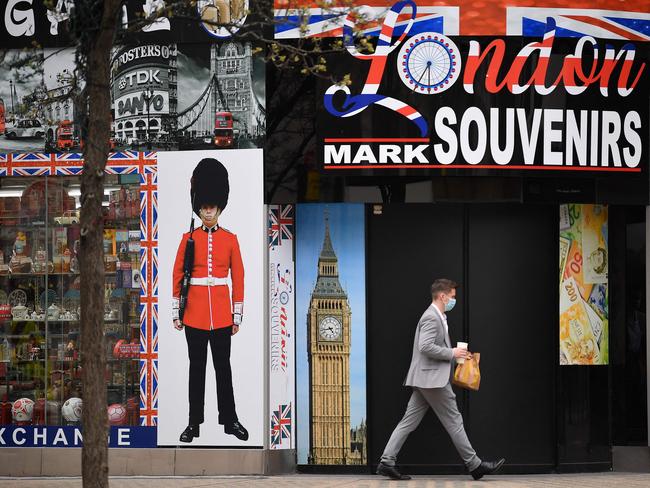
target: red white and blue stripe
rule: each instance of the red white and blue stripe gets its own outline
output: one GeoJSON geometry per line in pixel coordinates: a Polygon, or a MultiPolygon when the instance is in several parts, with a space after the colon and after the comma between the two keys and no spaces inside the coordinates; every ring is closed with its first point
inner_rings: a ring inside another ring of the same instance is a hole
{"type": "Polygon", "coordinates": [[[589,36],[597,38],[637,41],[650,41],[650,12],[633,12],[606,10],[550,8],[511,7],[507,8],[507,35],[520,35],[528,37],[540,37],[544,34],[548,16],[552,17],[556,24],[555,36],[560,37],[576,37],[589,36]]]}
{"type": "Polygon", "coordinates": [[[371,61],[368,76],[360,94],[352,95],[348,86],[335,84],[328,88],[324,97],[324,104],[327,111],[331,114],[338,117],[353,117],[372,105],[378,105],[383,106],[411,120],[418,128],[422,137],[425,137],[428,131],[428,125],[423,116],[412,107],[397,99],[383,95],[377,94],[384,72],[388,56],[394,49],[398,47],[409,33],[417,10],[415,3],[411,0],[405,0],[396,3],[386,15],[374,53],[364,54],[358,51],[354,43],[354,18],[352,14],[346,18],[344,29],[344,42],[349,53],[357,59],[371,61]],[[391,44],[394,32],[394,25],[401,12],[408,8],[411,13],[411,20],[395,43],[391,44]],[[339,110],[334,105],[334,96],[340,92],[344,92],[345,99],[339,110]]]}
{"type": "MultiPolygon", "coordinates": [[[[141,347],[140,360],[140,424],[144,426],[155,426],[157,422],[158,396],[158,336],[157,332],[158,316],[158,260],[157,159],[156,152],[123,151],[110,154],[105,168],[106,174],[140,174],[141,213],[140,217],[141,237],[141,250],[140,343],[141,347]]],[[[0,153],[0,176],[46,176],[59,175],[63,176],[80,175],[83,170],[83,156],[79,153],[0,153]]]]}
{"type": "MultiPolygon", "coordinates": [[[[391,2],[384,0],[367,0],[356,6],[342,6],[322,7],[322,3],[310,2],[301,2],[302,8],[281,8],[278,1],[274,12],[275,32],[275,39],[289,39],[309,37],[342,37],[346,17],[351,14],[358,19],[363,19],[363,25],[357,26],[358,34],[376,37],[380,35],[385,15],[390,11],[391,2]]],[[[417,34],[423,32],[434,32],[455,35],[459,35],[459,6],[441,6],[435,5],[435,1],[417,1],[418,10],[410,29],[411,34],[417,34]]],[[[400,36],[404,31],[411,20],[411,12],[407,9],[398,16],[394,26],[394,35],[400,36]]]]}

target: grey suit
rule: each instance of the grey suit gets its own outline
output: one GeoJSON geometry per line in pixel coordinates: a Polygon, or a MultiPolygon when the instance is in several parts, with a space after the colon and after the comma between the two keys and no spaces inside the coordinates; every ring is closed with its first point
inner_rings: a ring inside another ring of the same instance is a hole
{"type": "Polygon", "coordinates": [[[381,461],[388,465],[394,465],[397,456],[408,436],[419,424],[430,406],[449,435],[463,461],[470,471],[478,467],[481,462],[471,445],[464,430],[462,417],[457,407],[456,398],[449,382],[453,360],[453,353],[450,339],[439,313],[432,303],[420,318],[415,334],[411,364],[404,385],[412,387],[413,391],[404,416],[393,432],[385,448],[381,461]]]}

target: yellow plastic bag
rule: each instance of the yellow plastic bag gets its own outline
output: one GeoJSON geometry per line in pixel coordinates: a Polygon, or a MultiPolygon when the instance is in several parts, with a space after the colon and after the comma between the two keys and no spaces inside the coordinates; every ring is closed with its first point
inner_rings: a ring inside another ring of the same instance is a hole
{"type": "Polygon", "coordinates": [[[479,389],[481,377],[479,366],[480,357],[480,353],[472,353],[471,359],[465,359],[464,364],[458,364],[455,370],[452,382],[455,385],[464,388],[477,391],[479,389]]]}

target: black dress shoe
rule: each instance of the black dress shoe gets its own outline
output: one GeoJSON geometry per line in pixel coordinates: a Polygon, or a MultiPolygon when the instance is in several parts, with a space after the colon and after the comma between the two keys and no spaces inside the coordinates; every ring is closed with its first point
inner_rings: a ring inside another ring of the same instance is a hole
{"type": "Polygon", "coordinates": [[[505,462],[505,458],[502,458],[497,461],[493,461],[483,462],[475,469],[470,472],[474,480],[479,480],[485,475],[492,474],[496,473],[502,466],[505,462]]]}
{"type": "Polygon", "coordinates": [[[381,475],[386,476],[394,480],[409,480],[412,478],[409,476],[401,473],[397,470],[395,466],[391,466],[381,462],[380,463],[377,468],[377,474],[381,475]]]}
{"type": "Polygon", "coordinates": [[[200,435],[200,429],[199,425],[195,425],[189,424],[183,432],[180,437],[180,441],[186,443],[192,442],[193,438],[198,438],[200,435]]]}
{"type": "Polygon", "coordinates": [[[224,425],[224,430],[226,434],[234,435],[234,436],[243,441],[248,440],[249,436],[248,431],[237,421],[230,424],[224,425]]]}

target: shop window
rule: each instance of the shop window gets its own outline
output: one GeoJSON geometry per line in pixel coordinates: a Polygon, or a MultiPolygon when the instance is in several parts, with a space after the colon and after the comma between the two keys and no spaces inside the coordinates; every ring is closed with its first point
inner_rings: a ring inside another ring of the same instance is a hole
{"type": "MultiPolygon", "coordinates": [[[[80,425],[83,406],[83,389],[80,364],[84,353],[80,346],[80,278],[78,257],[80,236],[79,217],[80,180],[76,177],[5,177],[0,180],[0,396],[2,403],[0,425],[80,425]]],[[[107,364],[105,375],[107,390],[107,415],[112,425],[139,425],[139,350],[140,250],[139,185],[120,185],[119,176],[107,175],[104,199],[105,217],[104,247],[106,273],[104,323],[107,364]]]]}

